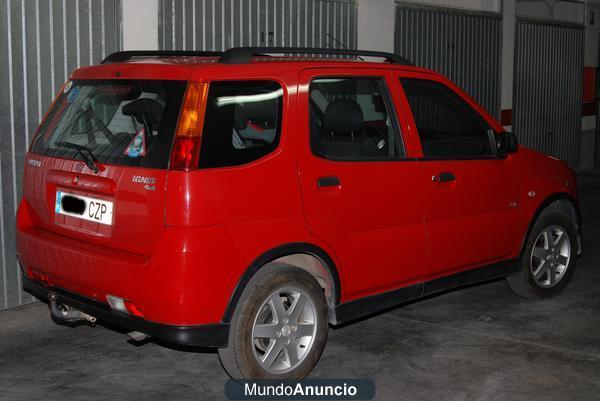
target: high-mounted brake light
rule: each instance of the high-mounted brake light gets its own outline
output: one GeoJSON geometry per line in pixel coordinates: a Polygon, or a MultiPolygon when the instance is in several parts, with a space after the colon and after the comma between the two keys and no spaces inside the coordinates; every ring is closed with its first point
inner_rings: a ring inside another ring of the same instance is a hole
{"type": "Polygon", "coordinates": [[[170,169],[188,171],[196,168],[198,164],[200,141],[203,127],[206,104],[206,100],[208,92],[208,83],[190,83],[186,92],[181,114],[176,132],[174,144],[171,156],[170,169]]]}

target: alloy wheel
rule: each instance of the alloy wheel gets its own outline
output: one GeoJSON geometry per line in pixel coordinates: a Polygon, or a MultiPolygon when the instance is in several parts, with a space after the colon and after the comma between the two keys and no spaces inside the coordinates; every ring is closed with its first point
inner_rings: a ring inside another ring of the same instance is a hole
{"type": "Polygon", "coordinates": [[[315,306],[308,294],[299,288],[287,287],[273,292],[263,303],[259,309],[252,328],[252,342],[254,354],[260,366],[268,372],[278,374],[284,373],[294,369],[304,360],[309,353],[313,345],[317,329],[317,319],[315,306]]]}
{"type": "Polygon", "coordinates": [[[563,227],[557,225],[553,225],[544,229],[538,236],[533,247],[530,259],[530,266],[533,279],[537,285],[543,288],[549,288],[555,286],[563,277],[568,267],[571,255],[570,239],[566,231],[563,227]]]}

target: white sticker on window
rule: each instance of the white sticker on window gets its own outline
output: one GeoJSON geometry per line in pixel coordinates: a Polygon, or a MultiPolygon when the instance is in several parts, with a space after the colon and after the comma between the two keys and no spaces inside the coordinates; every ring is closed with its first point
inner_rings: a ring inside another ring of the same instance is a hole
{"type": "Polygon", "coordinates": [[[64,95],[65,94],[68,92],[69,92],[73,85],[73,83],[72,81],[68,81],[65,85],[63,91],[64,95]]]}

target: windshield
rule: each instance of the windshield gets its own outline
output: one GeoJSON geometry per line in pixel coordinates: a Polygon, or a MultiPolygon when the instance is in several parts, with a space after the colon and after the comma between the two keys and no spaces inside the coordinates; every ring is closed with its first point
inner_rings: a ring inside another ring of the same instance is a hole
{"type": "Polygon", "coordinates": [[[48,156],[81,160],[90,159],[103,163],[121,165],[157,168],[167,168],[173,136],[186,84],[180,81],[78,80],[67,83],[62,93],[48,114],[41,126],[32,146],[32,152],[48,156]]]}

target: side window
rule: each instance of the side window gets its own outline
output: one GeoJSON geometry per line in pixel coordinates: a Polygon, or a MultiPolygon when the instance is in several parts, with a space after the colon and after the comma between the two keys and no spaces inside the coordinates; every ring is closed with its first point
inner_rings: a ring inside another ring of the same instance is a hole
{"type": "Polygon", "coordinates": [[[407,96],[418,131],[423,150],[424,156],[434,158],[439,157],[443,158],[482,157],[495,155],[494,147],[492,146],[493,134],[490,127],[477,112],[473,109],[456,93],[444,85],[436,82],[414,79],[401,79],[402,85],[407,96]]]}
{"type": "Polygon", "coordinates": [[[235,166],[245,164],[258,159],[274,151],[277,147],[280,138],[283,91],[279,84],[269,81],[229,81],[227,82],[212,82],[209,89],[203,130],[199,164],[200,168],[235,166]]]}
{"type": "Polygon", "coordinates": [[[334,160],[375,160],[396,159],[403,155],[399,140],[396,118],[390,105],[386,88],[383,79],[373,78],[315,78],[310,85],[310,142],[313,153],[318,156],[334,160]]]}

